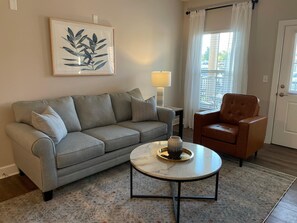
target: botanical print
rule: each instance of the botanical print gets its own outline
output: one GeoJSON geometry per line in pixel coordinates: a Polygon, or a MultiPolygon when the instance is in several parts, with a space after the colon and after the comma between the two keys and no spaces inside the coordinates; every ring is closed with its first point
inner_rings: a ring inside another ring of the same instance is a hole
{"type": "Polygon", "coordinates": [[[68,62],[63,65],[77,67],[82,67],[81,71],[93,70],[97,70],[103,67],[107,63],[106,59],[107,53],[100,53],[100,49],[103,49],[108,44],[104,43],[106,38],[98,40],[97,36],[94,32],[91,39],[88,35],[84,35],[84,29],[82,29],[75,34],[75,36],[73,32],[70,27],[67,28],[68,33],[67,38],[62,37],[65,41],[69,43],[70,47],[63,46],[63,49],[72,55],[76,56],[78,59],[64,58],[62,59],[68,62]]]}
{"type": "Polygon", "coordinates": [[[113,35],[113,28],[101,26],[94,24],[78,23],[59,20],[52,19],[50,20],[51,30],[52,53],[53,61],[53,67],[54,75],[97,75],[114,74],[114,58],[113,35]]]}

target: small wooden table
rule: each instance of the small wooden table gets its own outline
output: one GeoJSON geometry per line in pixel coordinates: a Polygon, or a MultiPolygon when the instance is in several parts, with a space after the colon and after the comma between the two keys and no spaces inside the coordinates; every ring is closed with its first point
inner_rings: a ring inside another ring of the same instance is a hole
{"type": "Polygon", "coordinates": [[[157,151],[162,148],[167,147],[167,141],[156,141],[158,142],[147,143],[136,148],[131,152],[130,157],[131,170],[130,171],[130,198],[158,198],[173,199],[173,204],[176,222],[179,222],[180,218],[180,203],[181,199],[208,199],[217,200],[218,192],[219,172],[222,165],[222,161],[219,155],[215,152],[203,146],[191,143],[183,142],[183,147],[189,149],[194,153],[194,157],[190,160],[183,162],[179,162],[167,161],[157,156],[157,151]],[[171,182],[172,196],[152,195],[137,195],[133,194],[133,169],[134,169],[147,176],[157,179],[171,182]],[[213,176],[216,176],[215,191],[214,196],[201,195],[199,196],[181,196],[181,184],[186,182],[206,179],[213,176]],[[177,196],[173,191],[174,183],[177,183],[177,196]]]}
{"type": "Polygon", "coordinates": [[[172,109],[175,113],[176,116],[179,116],[179,128],[178,137],[179,135],[182,139],[183,135],[183,126],[184,128],[183,121],[183,108],[176,107],[170,106],[165,106],[168,108],[172,109]]]}

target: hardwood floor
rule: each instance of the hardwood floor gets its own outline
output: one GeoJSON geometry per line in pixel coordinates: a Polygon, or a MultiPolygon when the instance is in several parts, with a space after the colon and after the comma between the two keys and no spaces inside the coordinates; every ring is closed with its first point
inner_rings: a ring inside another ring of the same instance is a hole
{"type": "MultiPolygon", "coordinates": [[[[252,158],[247,161],[272,169],[292,175],[297,176],[297,150],[287,148],[275,145],[271,145],[265,144],[262,150],[259,151],[256,159],[252,158]]],[[[282,222],[290,223],[297,222],[297,180],[294,183],[273,211],[265,223],[284,223],[282,222]]],[[[16,197],[36,189],[38,188],[25,176],[16,175],[0,180],[0,202],[7,200],[11,198],[16,197]]],[[[193,131],[189,129],[184,129],[184,135],[183,140],[188,142],[192,142],[192,137],[193,131]]],[[[175,126],[174,130],[177,131],[177,126],[175,126]]]]}
{"type": "Polygon", "coordinates": [[[16,197],[31,191],[37,189],[37,188],[30,179],[26,176],[15,175],[7,178],[5,178],[0,180],[0,202],[16,197]]]}

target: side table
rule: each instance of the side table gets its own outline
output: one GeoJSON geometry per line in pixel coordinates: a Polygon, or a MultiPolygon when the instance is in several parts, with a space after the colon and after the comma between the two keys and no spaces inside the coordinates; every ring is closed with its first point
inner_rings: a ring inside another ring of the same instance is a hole
{"type": "Polygon", "coordinates": [[[175,113],[176,116],[179,116],[179,128],[178,137],[179,135],[182,139],[183,135],[183,126],[184,128],[183,121],[183,108],[176,107],[170,106],[165,106],[168,108],[172,109],[175,113]]]}

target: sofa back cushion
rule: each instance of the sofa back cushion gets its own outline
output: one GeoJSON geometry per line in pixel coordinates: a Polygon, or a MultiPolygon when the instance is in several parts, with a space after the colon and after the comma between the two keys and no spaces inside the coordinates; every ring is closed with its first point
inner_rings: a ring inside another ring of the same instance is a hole
{"type": "Polygon", "coordinates": [[[50,99],[46,100],[47,104],[53,108],[60,116],[64,122],[68,132],[82,131],[81,130],[81,126],[78,118],[73,99],[73,98],[69,96],[67,97],[62,97],[54,99],[50,99]]]}
{"type": "Polygon", "coordinates": [[[73,96],[76,109],[80,122],[83,131],[84,130],[92,128],[104,126],[108,125],[115,124],[116,122],[115,116],[112,107],[111,100],[109,94],[103,94],[101,95],[76,96],[73,96]]]}
{"type": "Polygon", "coordinates": [[[45,100],[38,100],[34,101],[19,101],[12,104],[12,108],[14,112],[16,122],[19,122],[31,125],[32,127],[32,111],[36,112],[37,113],[42,113],[45,109],[47,106],[45,100]]]}
{"type": "Polygon", "coordinates": [[[128,92],[116,93],[114,93],[110,94],[111,99],[113,108],[117,122],[120,122],[130,120],[132,119],[131,98],[132,96],[139,99],[143,99],[142,95],[139,89],[137,88],[128,92]]]}
{"type": "Polygon", "coordinates": [[[37,113],[42,113],[46,108],[49,105],[55,110],[62,119],[66,127],[68,132],[80,131],[81,127],[78,119],[74,104],[72,97],[68,96],[66,97],[62,97],[54,99],[43,100],[29,101],[21,101],[13,103],[12,107],[15,115],[15,121],[24,123],[32,125],[32,119],[31,115],[33,111],[37,113]]]}
{"type": "Polygon", "coordinates": [[[234,94],[229,93],[224,95],[221,107],[220,114],[220,121],[224,123],[234,124],[238,124],[240,120],[251,117],[257,116],[259,111],[259,99],[255,96],[252,95],[234,94]]]}

